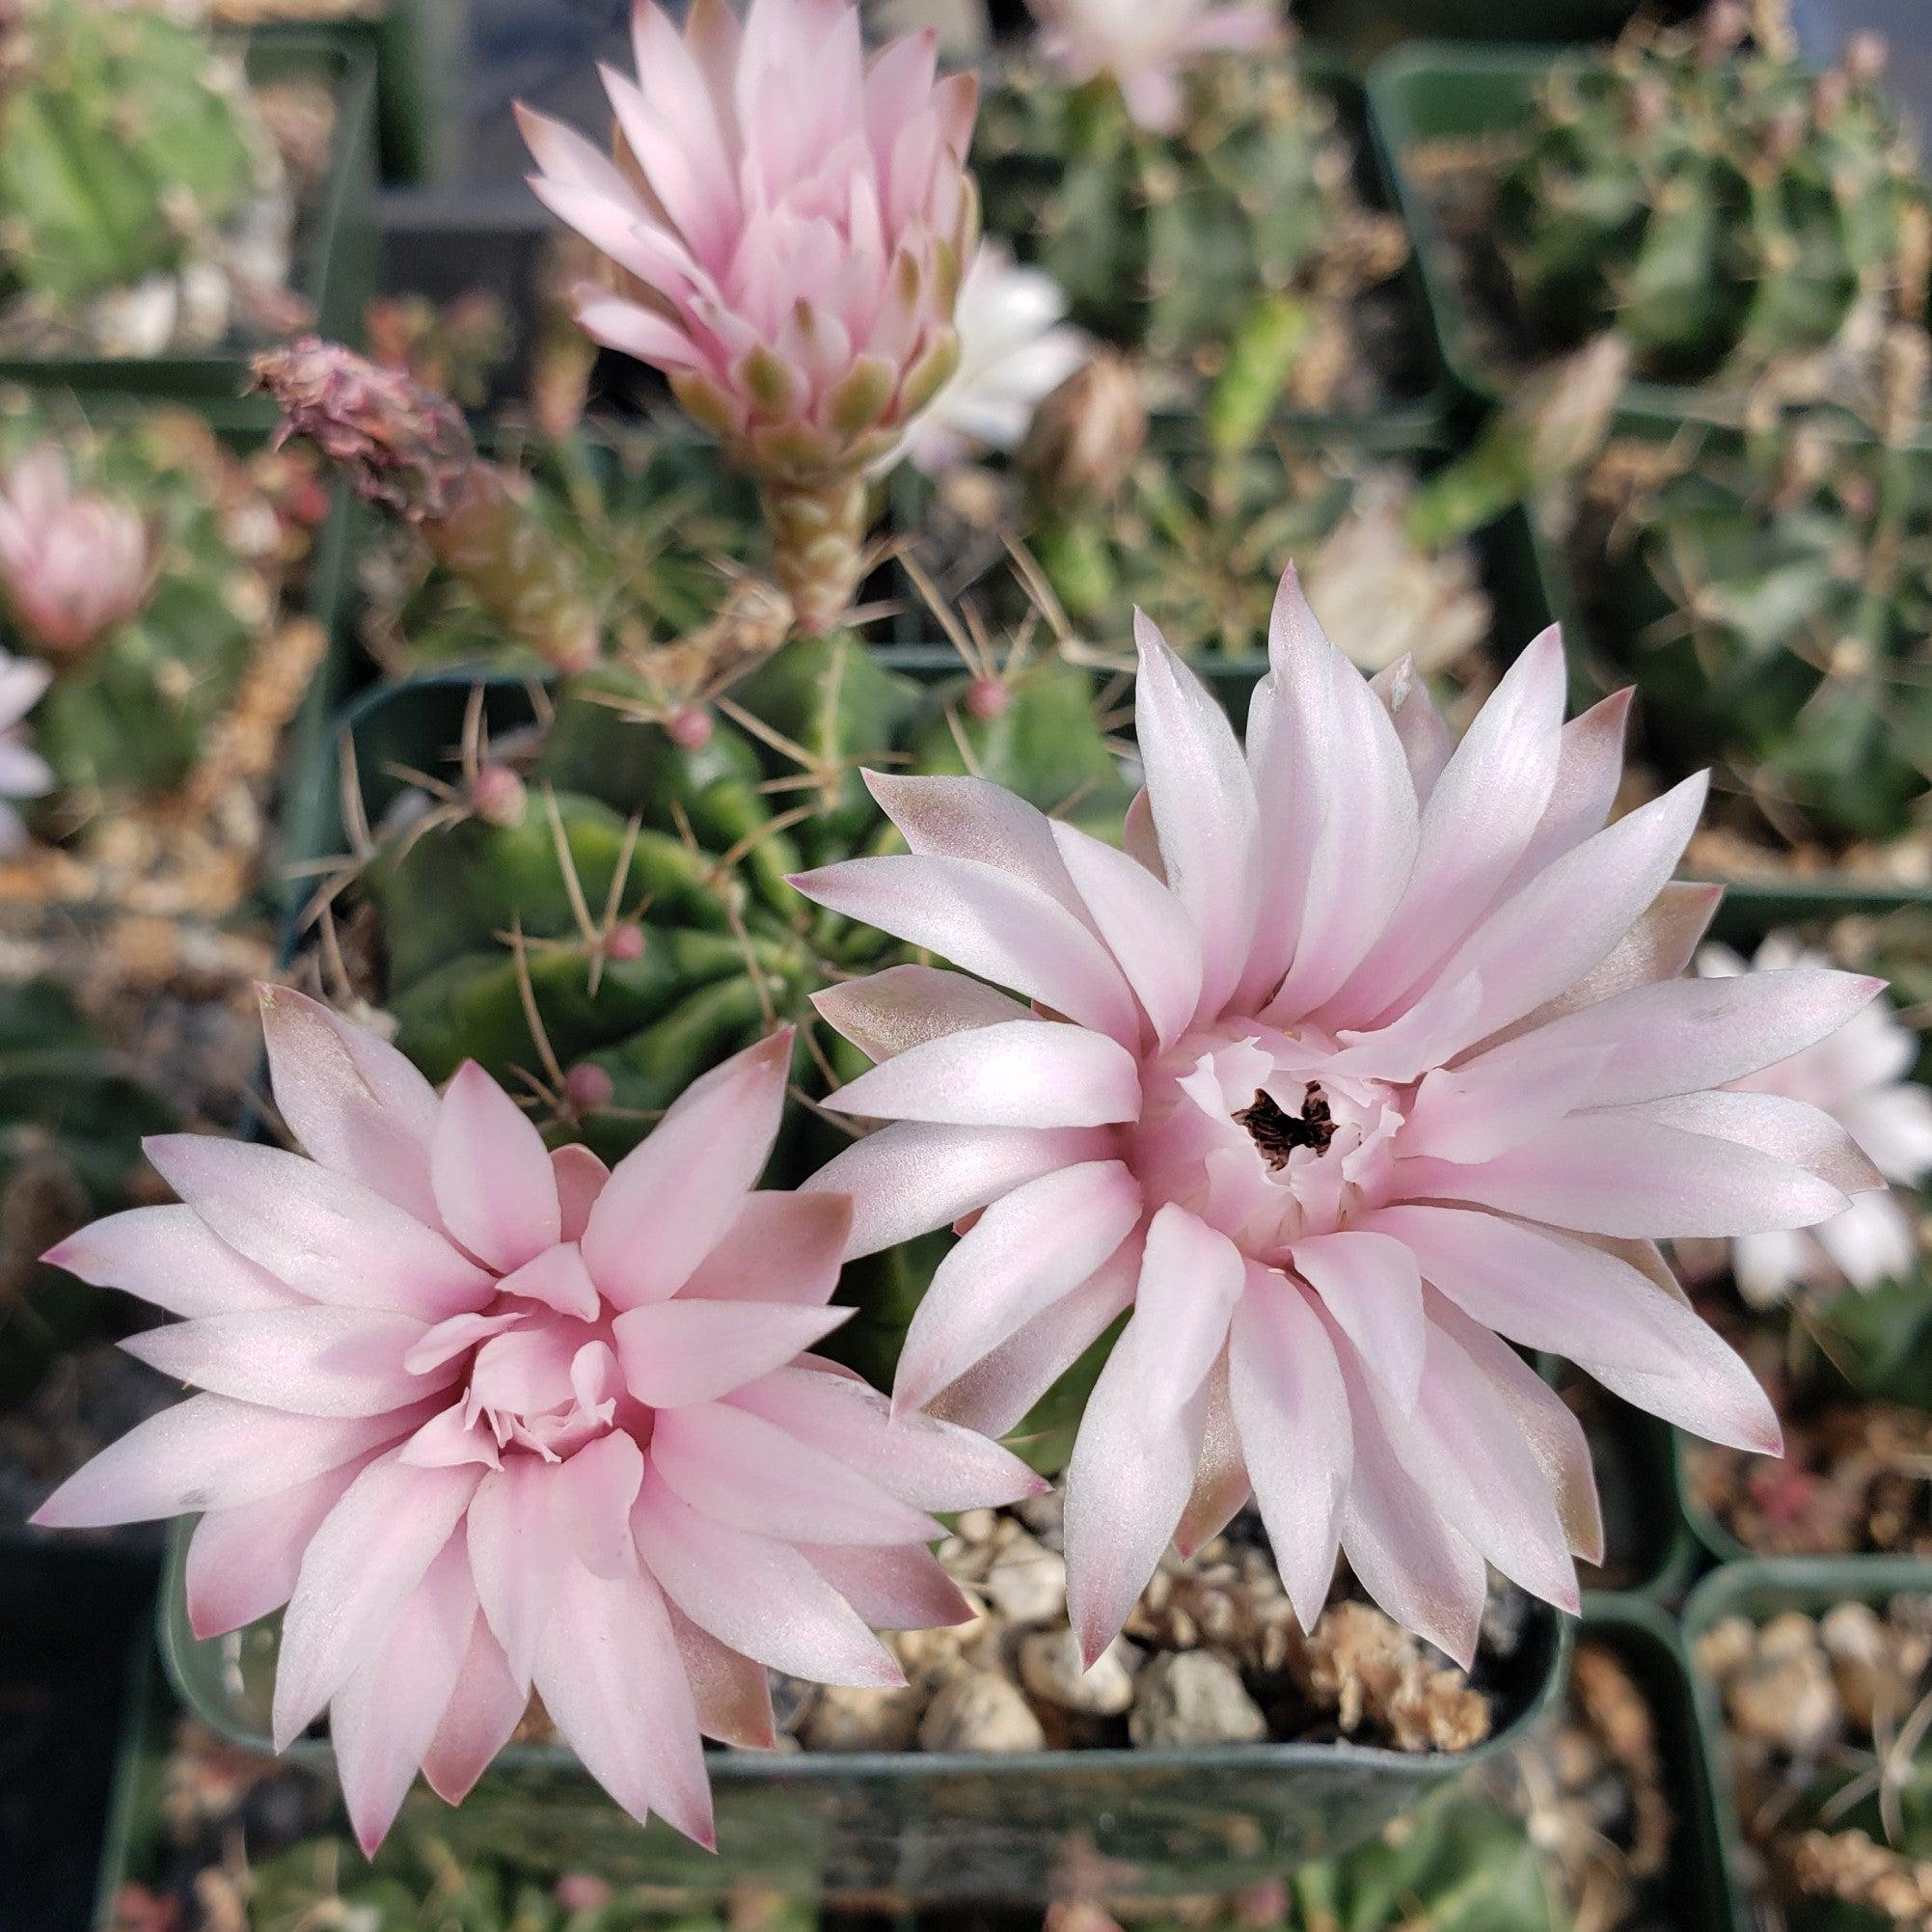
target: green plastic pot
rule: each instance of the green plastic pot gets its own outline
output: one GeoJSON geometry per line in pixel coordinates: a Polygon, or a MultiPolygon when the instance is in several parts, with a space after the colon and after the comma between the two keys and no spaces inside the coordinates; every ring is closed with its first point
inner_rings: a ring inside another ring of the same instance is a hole
{"type": "Polygon", "coordinates": [[[1671,1867],[1674,1906],[1668,1922],[1679,1932],[1720,1932],[1730,1918],[1724,1850],[1707,1764],[1701,1746],[1700,1712],[1685,1635],[1679,1624],[1657,1604],[1631,1597],[1587,1594],[1578,1637],[1606,1645],[1631,1673],[1656,1722],[1674,1833],[1671,1867]]]}
{"type": "Polygon", "coordinates": [[[1745,1879],[1748,1862],[1725,1744],[1723,1709],[1716,1684],[1695,1662],[1698,1640],[1722,1619],[1737,1615],[1760,1623],[1787,1610],[1817,1616],[1838,1602],[1855,1601],[1880,1608],[1895,1594],[1932,1594],[1932,1560],[1906,1557],[1855,1557],[1843,1558],[1754,1560],[1728,1564],[1711,1573],[1692,1593],[1683,1612],[1682,1640],[1691,1666],[1702,1755],[1715,1805],[1717,1832],[1728,1900],[1728,1915],[1711,1920],[1712,1932],[1761,1932],[1761,1924],[1745,1879]]]}
{"type": "MultiPolygon", "coordinates": [[[[419,1789],[412,1797],[460,1857],[466,1845],[511,1857],[542,1875],[587,1867],[613,1881],[663,1884],[716,1895],[737,1885],[921,1903],[1039,1899],[1075,1861],[1097,1861],[1119,1891],[1160,1896],[1234,1889],[1356,1843],[1470,1768],[1505,1751],[1559,1696],[1570,1637],[1568,1621],[1537,1604],[1502,1687],[1512,1717],[1485,1743],[1464,1754],[1417,1755],[1354,1744],[1263,1744],[1202,1750],[1037,1752],[1016,1755],[714,1753],[709,1759],[720,1832],[716,1856],[694,1847],[657,1820],[640,1832],[558,1746],[511,1745],[463,1806],[450,1812],[419,1789]]],[[[205,1644],[188,1632],[182,1578],[187,1537],[177,1525],[162,1592],[159,1639],[171,1679],[187,1706],[247,1750],[267,1752],[274,1620],[205,1644]]],[[[327,1767],[327,1742],[307,1738],[290,1749],[296,1760],[327,1767]]]]}
{"type": "MultiPolygon", "coordinates": [[[[1508,134],[1527,121],[1536,91],[1561,51],[1547,46],[1462,46],[1434,43],[1404,48],[1374,65],[1367,81],[1371,136],[1406,225],[1430,320],[1440,373],[1449,384],[1486,407],[1503,402],[1521,378],[1521,370],[1502,367],[1485,355],[1456,267],[1453,250],[1432,199],[1406,163],[1407,150],[1423,143],[1508,134]]],[[[1736,422],[1743,402],[1709,386],[1638,379],[1627,384],[1619,410],[1619,422],[1674,424],[1685,422],[1736,422]]]]}
{"type": "MultiPolygon", "coordinates": [[[[303,222],[291,286],[313,306],[316,332],[333,339],[357,340],[364,307],[373,291],[379,240],[375,224],[372,131],[373,74],[369,52],[339,38],[291,31],[250,36],[246,60],[251,77],[260,82],[295,76],[326,78],[337,99],[332,166],[303,222]]],[[[156,399],[233,402],[246,390],[251,348],[240,346],[204,353],[152,358],[0,358],[0,382],[67,389],[89,397],[118,393],[156,399]]],[[[269,425],[277,420],[277,409],[264,398],[236,405],[241,418],[269,425]]]]}
{"type": "Polygon", "coordinates": [[[449,171],[457,90],[453,82],[463,54],[456,36],[464,20],[464,10],[448,0],[389,0],[368,17],[324,24],[320,8],[316,25],[270,24],[255,29],[257,39],[270,45],[286,38],[332,40],[371,60],[374,68],[374,124],[382,177],[394,184],[416,184],[449,171]]]}

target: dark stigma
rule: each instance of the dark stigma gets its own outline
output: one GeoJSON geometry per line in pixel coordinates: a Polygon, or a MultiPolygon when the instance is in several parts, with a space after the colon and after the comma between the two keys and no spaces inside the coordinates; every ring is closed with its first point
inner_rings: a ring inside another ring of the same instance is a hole
{"type": "Polygon", "coordinates": [[[1289,1114],[1266,1093],[1257,1090],[1252,1105],[1232,1115],[1233,1122],[1244,1128],[1273,1172],[1285,1167],[1293,1149],[1307,1147],[1325,1153],[1336,1131],[1327,1102],[1319,1084],[1310,1084],[1306,1089],[1299,1118],[1289,1114]]]}

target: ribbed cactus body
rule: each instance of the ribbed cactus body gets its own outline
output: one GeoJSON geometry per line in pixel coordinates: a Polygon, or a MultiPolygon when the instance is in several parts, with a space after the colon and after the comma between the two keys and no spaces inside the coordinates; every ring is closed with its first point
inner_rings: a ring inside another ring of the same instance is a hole
{"type": "Polygon", "coordinates": [[[1502,183],[1494,234],[1526,319],[1546,340],[1568,345],[1613,324],[1627,338],[1645,374],[1700,380],[1733,363],[1745,370],[1823,347],[1862,321],[1870,333],[1900,314],[1922,318],[1929,259],[1925,187],[1891,109],[1870,75],[1846,69],[1815,78],[1788,50],[1706,26],[1675,30],[1634,27],[1611,52],[1565,59],[1539,90],[1520,153],[1502,183]]]}
{"type": "Polygon", "coordinates": [[[1074,318],[1109,341],[1146,347],[1160,358],[1212,363],[1259,305],[1288,293],[1347,294],[1393,272],[1402,258],[1400,232],[1361,207],[1350,184],[1350,153],[1337,127],[1334,106],[1282,60],[1222,56],[1200,61],[1186,76],[1188,110],[1178,131],[1158,135],[1135,124],[1110,81],[1071,89],[1017,68],[986,99],[976,155],[986,199],[988,230],[1051,273],[1070,297],[1074,318]]]}
{"type": "MultiPolygon", "coordinates": [[[[1035,663],[1002,686],[998,716],[982,720],[963,703],[965,681],[930,691],[886,668],[849,634],[790,642],[729,691],[701,744],[680,745],[667,724],[625,715],[659,708],[647,674],[608,667],[569,684],[524,768],[521,800],[507,812],[413,830],[409,810],[394,818],[362,880],[381,934],[399,1045],[437,1080],[473,1056],[508,1084],[520,1069],[545,1077],[558,1128],[618,1156],[691,1079],[783,1020],[810,1022],[809,993],[903,956],[895,941],[813,908],[785,882],[788,874],[860,852],[899,849],[863,787],[861,765],[895,774],[978,771],[1080,821],[1117,826],[1126,800],[1086,672],[1053,658],[1035,663]]],[[[822,1050],[844,1076],[866,1064],[826,1033],[822,1050]]],[[[795,1075],[808,1090],[827,1086],[826,1071],[802,1048],[795,1075]]]]}
{"type": "Polygon", "coordinates": [[[183,266],[237,214],[257,184],[266,146],[238,68],[200,30],[181,24],[152,0],[27,0],[10,40],[0,92],[0,263],[13,285],[67,305],[183,266]]]}
{"type": "Polygon", "coordinates": [[[721,474],[711,453],[692,439],[648,429],[579,433],[522,451],[503,450],[504,467],[480,466],[495,487],[471,517],[418,524],[416,540],[398,529],[374,566],[368,641],[383,661],[400,666],[464,663],[574,667],[569,645],[585,637],[611,651],[642,649],[699,629],[718,612],[722,559],[757,557],[762,547],[757,494],[750,484],[721,474]]]}
{"type": "Polygon", "coordinates": [[[1653,468],[1654,452],[1615,446],[1592,492],[1609,524],[1614,561],[1601,597],[1642,693],[1646,734],[1671,764],[1686,768],[1710,762],[1713,749],[1774,822],[1836,842],[1897,835],[1925,795],[1932,765],[1932,692],[1924,681],[1925,640],[1932,636],[1932,463],[1919,454],[1785,431],[1740,444],[1711,440],[1653,468]]]}

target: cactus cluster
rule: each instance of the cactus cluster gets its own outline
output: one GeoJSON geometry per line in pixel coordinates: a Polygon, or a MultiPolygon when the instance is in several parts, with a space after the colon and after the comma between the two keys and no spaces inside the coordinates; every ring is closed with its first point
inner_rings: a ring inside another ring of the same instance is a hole
{"type": "Polygon", "coordinates": [[[1842,440],[1799,422],[1739,436],[1717,432],[1662,445],[1617,442],[1590,479],[1578,537],[1579,571],[1604,635],[1642,692],[1644,727],[1654,757],[1674,772],[1719,760],[1728,786],[1749,801],[1755,823],[1794,845],[1893,839],[1921,821],[1932,764],[1932,694],[1923,677],[1924,641],[1932,633],[1932,464],[1902,436],[1890,446],[1842,440]]]}
{"type": "MultiPolygon", "coordinates": [[[[0,605],[0,640],[10,652],[41,658],[53,671],[52,681],[28,721],[35,748],[52,765],[57,788],[40,808],[39,827],[46,835],[66,834],[120,809],[178,795],[204,773],[218,750],[235,754],[233,724],[279,726],[301,694],[300,679],[279,694],[259,689],[265,644],[284,624],[283,593],[293,566],[309,547],[306,524],[326,506],[312,478],[282,458],[238,456],[195,414],[164,408],[81,425],[68,418],[25,408],[0,419],[0,468],[20,478],[22,466],[53,464],[75,502],[96,505],[147,531],[146,573],[113,621],[88,634],[51,628],[32,596],[40,562],[29,554],[15,570],[11,552],[0,605]]],[[[14,488],[11,499],[30,527],[42,506],[14,488]]]]}
{"type": "Polygon", "coordinates": [[[93,335],[108,352],[153,353],[175,341],[213,342],[229,332],[235,283],[271,289],[283,281],[288,236],[280,157],[236,60],[157,0],[21,0],[0,39],[0,288],[14,299],[8,328],[23,345],[54,344],[93,335]]]}
{"type": "Polygon", "coordinates": [[[1375,399],[1360,388],[1376,357],[1364,354],[1355,299],[1391,278],[1406,257],[1400,226],[1364,206],[1353,186],[1351,146],[1339,130],[1334,103],[1286,61],[1224,55],[1196,60],[1184,77],[1185,110],[1172,131],[1154,131],[1136,122],[1111,80],[1067,86],[1023,60],[1007,70],[985,101],[975,153],[986,202],[988,230],[1051,274],[1070,298],[1073,319],[1102,338],[1183,369],[1211,374],[1231,340],[1254,330],[1296,333],[1292,399],[1304,407],[1365,407],[1375,399]]]}
{"type": "Polygon", "coordinates": [[[1541,340],[1565,346],[1613,324],[1630,342],[1642,374],[1701,381],[1722,372],[1750,376],[1820,351],[1863,356],[1891,322],[1922,323],[1932,257],[1932,215],[1916,158],[1878,82],[1884,49],[1870,36],[1854,40],[1840,68],[1817,75],[1800,63],[1781,0],[1717,0],[1698,23],[1677,29],[1635,24],[1612,51],[1562,60],[1539,90],[1519,153],[1503,177],[1492,227],[1522,317],[1541,340]]]}

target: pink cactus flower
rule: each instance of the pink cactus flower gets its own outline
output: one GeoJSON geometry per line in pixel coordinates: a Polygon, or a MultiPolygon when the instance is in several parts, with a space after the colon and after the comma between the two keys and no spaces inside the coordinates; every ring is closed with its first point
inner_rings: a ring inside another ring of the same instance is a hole
{"type": "Polygon", "coordinates": [[[0,585],[9,611],[29,643],[55,658],[75,655],[142,612],[152,587],[153,566],[149,530],[135,509],[101,497],[74,492],[66,457],[55,445],[42,445],[15,465],[0,486],[0,585]]]}
{"type": "Polygon", "coordinates": [[[964,73],[937,79],[934,36],[902,38],[867,59],[857,8],[841,0],[752,0],[742,27],[725,0],[693,0],[682,34],[651,0],[639,0],[633,22],[639,83],[604,72],[617,123],[615,160],[558,122],[526,111],[522,125],[539,170],[531,185],[548,206],[611,259],[616,286],[580,299],[579,322],[595,340],[664,370],[685,409],[719,435],[763,484],[778,548],[778,577],[808,630],[824,629],[841,613],[863,535],[863,471],[889,453],[958,358],[952,311],[978,238],[977,197],[965,166],[977,107],[976,79],[964,73]]]}
{"type": "Polygon", "coordinates": [[[446,1800],[460,1801],[538,1695],[558,1729],[617,1803],[710,1844],[714,1827],[699,1733],[748,1746],[773,1742],[766,1667],[846,1685],[894,1686],[901,1673],[870,1629],[960,1621],[966,1605],[924,1546],[939,1530],[928,1512],[1015,1499],[1042,1485],[1008,1453],[949,1424],[889,1420],[885,1399],[807,1350],[849,1312],[829,1306],[851,1216],[843,1196],[750,1191],[771,1152],[783,1102],[790,1038],[775,1035],[693,1085],[614,1171],[580,1145],[547,1152],[535,1127],[479,1067],[466,1064],[440,1097],[395,1050],[293,993],[265,989],[263,1009],[276,1101],[309,1156],[195,1136],[163,1136],[147,1151],[184,1205],[139,1209],[102,1220],[58,1246],[49,1260],[188,1319],[132,1338],[130,1352],[204,1391],[116,1442],[59,1489],[36,1520],[75,1527],[200,1511],[186,1568],[189,1616],[204,1637],[235,1629],[286,1604],[272,1718],[282,1749],[326,1708],[350,1818],[366,1850],[380,1842],[419,1767],[446,1800]]]}
{"type": "MultiPolygon", "coordinates": [[[[1932,1173],[1932,1093],[1910,1078],[1920,1043],[1883,1001],[1875,1001],[1852,1018],[1838,1033],[1730,1084],[1735,1090],[1775,1095],[1809,1103],[1830,1115],[1851,1135],[1885,1180],[1901,1187],[1914,1188],[1932,1173]]],[[[1769,1230],[1741,1236],[1728,1244],[1733,1279],[1745,1300],[1759,1308],[1784,1301],[1795,1287],[1867,1289],[1910,1273],[1918,1259],[1916,1204],[1885,1189],[1861,1194],[1842,1213],[1807,1230],[1769,1230]]],[[[1763,939],[1752,964],[1756,972],[1814,969],[1827,963],[1786,934],[1775,933],[1763,939]]],[[[1749,970],[1729,948],[1710,944],[1699,954],[1700,971],[1710,977],[1733,977],[1749,970]]]]}
{"type": "Polygon", "coordinates": [[[1627,693],[1565,724],[1565,656],[1553,630],[1521,654],[1457,747],[1405,663],[1368,683],[1320,632],[1290,574],[1242,748],[1219,706],[1142,618],[1136,733],[1146,779],[1120,852],[975,778],[871,778],[911,852],[837,863],[796,882],[815,902],[928,948],[963,971],[905,966],[819,994],[820,1013],[880,1064],[835,1096],[842,1112],[893,1122],[836,1156],[813,1183],[854,1197],[853,1256],[951,1222],[966,1230],[941,1264],[905,1339],[894,1404],[1004,1432],[1122,1312],[1132,1314],[1089,1400],[1066,1479],[1071,1612],[1089,1659],[1113,1637],[1170,1539],[1193,1548],[1253,1493],[1302,1623],[1320,1612],[1340,1547],[1365,1589],[1398,1619],[1466,1662],[1475,1651],[1488,1563],[1537,1595],[1575,1607],[1574,1556],[1598,1554],[1601,1529],[1582,1430],[1509,1343],[1567,1354],[1617,1393],[1699,1433],[1763,1451],[1779,1446],[1776,1415],[1741,1361],[1690,1311],[1652,1243],[1663,1236],[1745,1234],[1824,1222],[1878,1177],[1837,1122],[1795,1099],[1714,1090],[1829,1035],[1874,995],[1876,980],[1822,970],[1755,973],[1724,984],[1681,978],[1717,894],[1670,880],[1704,799],[1701,776],[1612,824],[1627,693]]]}
{"type": "Polygon", "coordinates": [[[1213,4],[1213,0],[1028,0],[1040,24],[1043,50],[1071,85],[1079,85],[1103,76],[1116,82],[1131,118],[1154,133],[1169,132],[1180,122],[1184,104],[1184,77],[1187,68],[1203,55],[1226,51],[1253,51],[1278,45],[1284,37],[1278,10],[1258,0],[1239,0],[1239,4],[1213,4]]]}
{"type": "Polygon", "coordinates": [[[11,801],[44,798],[54,787],[56,777],[44,759],[32,748],[24,721],[50,684],[52,672],[46,666],[10,657],[0,650],[0,858],[14,855],[30,842],[27,827],[11,801]]]}

